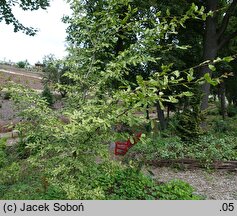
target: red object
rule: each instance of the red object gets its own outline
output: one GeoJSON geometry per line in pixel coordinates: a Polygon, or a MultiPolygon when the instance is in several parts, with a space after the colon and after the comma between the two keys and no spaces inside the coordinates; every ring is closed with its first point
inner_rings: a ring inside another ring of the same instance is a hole
{"type": "Polygon", "coordinates": [[[134,138],[134,143],[132,144],[130,140],[129,138],[128,140],[124,142],[118,141],[115,142],[115,155],[125,155],[129,149],[139,141],[142,134],[142,132],[139,132],[139,133],[135,135],[136,136],[132,138],[134,138]]]}

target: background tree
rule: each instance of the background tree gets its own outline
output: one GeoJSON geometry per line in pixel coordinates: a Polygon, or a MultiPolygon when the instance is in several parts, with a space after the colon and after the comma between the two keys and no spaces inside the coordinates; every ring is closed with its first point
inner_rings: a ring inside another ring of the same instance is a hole
{"type": "MultiPolygon", "coordinates": [[[[228,44],[231,40],[237,36],[236,28],[231,32],[228,31],[229,27],[231,24],[232,18],[237,16],[237,0],[229,1],[220,1],[207,0],[205,2],[206,10],[214,12],[213,16],[207,17],[204,28],[205,28],[205,32],[203,42],[204,46],[203,47],[203,61],[210,60],[214,60],[217,56],[221,49],[228,44]]],[[[205,110],[208,106],[208,99],[210,92],[210,84],[205,83],[202,88],[204,95],[201,107],[205,110]]],[[[207,66],[204,66],[201,71],[201,76],[207,73],[212,74],[211,68],[207,66]]]]}
{"type": "Polygon", "coordinates": [[[18,68],[22,68],[22,69],[26,68],[30,66],[29,62],[26,60],[24,61],[20,61],[16,63],[16,65],[18,68]]]}
{"type": "Polygon", "coordinates": [[[45,10],[49,5],[50,0],[26,0],[28,1],[22,0],[13,0],[7,1],[3,0],[0,4],[0,22],[5,21],[5,22],[7,25],[12,24],[14,27],[14,32],[22,31],[23,32],[28,35],[32,36],[36,34],[37,30],[31,27],[27,27],[22,24],[15,16],[13,13],[13,7],[17,6],[23,10],[25,11],[28,10],[35,11],[33,10],[43,9],[45,10]]]}
{"type": "MultiPolygon", "coordinates": [[[[178,1],[172,0],[174,1],[157,1],[152,3],[154,7],[163,11],[169,10],[171,15],[169,16],[179,16],[186,8],[190,7],[192,2],[193,2],[200,7],[203,5],[206,13],[203,13],[203,20],[197,19],[189,20],[186,24],[186,28],[181,28],[178,34],[168,38],[166,40],[172,40],[179,44],[179,43],[183,44],[187,43],[191,48],[178,53],[176,52],[166,52],[164,58],[168,60],[171,59],[175,59],[176,65],[175,63],[176,68],[181,69],[187,67],[191,67],[202,62],[211,60],[212,61],[218,56],[222,57],[236,54],[235,43],[236,34],[236,20],[237,16],[236,1],[223,1],[225,0],[213,1],[178,1]],[[213,16],[206,16],[209,11],[213,12],[213,16]]],[[[201,77],[208,73],[211,76],[220,76],[228,72],[229,73],[235,71],[231,68],[234,63],[227,63],[221,64],[216,68],[212,66],[204,65],[200,70],[199,68],[194,71],[195,75],[201,77]],[[216,70],[213,75],[212,70],[216,70]]],[[[226,110],[227,110],[225,99],[225,93],[233,95],[234,85],[230,85],[234,82],[235,77],[226,77],[217,88],[219,93],[221,104],[221,112],[224,119],[227,114],[226,110]],[[233,93],[228,93],[229,90],[233,93]]],[[[204,110],[208,107],[208,99],[210,92],[210,83],[206,83],[201,87],[203,94],[201,106],[202,110],[204,110]]]]}
{"type": "Polygon", "coordinates": [[[64,60],[56,59],[54,55],[50,54],[51,55],[48,55],[43,58],[43,66],[44,64],[43,71],[43,84],[48,87],[49,86],[55,90],[59,91],[62,97],[65,97],[67,93],[66,89],[65,88],[66,85],[73,85],[73,81],[66,76],[65,75],[69,70],[69,69],[66,65],[66,60],[64,60]]]}

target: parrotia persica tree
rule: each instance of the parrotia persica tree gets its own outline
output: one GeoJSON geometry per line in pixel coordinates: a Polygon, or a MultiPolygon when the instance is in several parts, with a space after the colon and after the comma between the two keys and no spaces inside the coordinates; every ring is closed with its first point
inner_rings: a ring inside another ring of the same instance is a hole
{"type": "Polygon", "coordinates": [[[28,35],[33,36],[38,31],[32,27],[27,27],[22,24],[15,16],[12,9],[15,7],[19,7],[23,10],[25,11],[28,10],[32,11],[40,9],[46,9],[50,4],[49,5],[50,0],[3,0],[0,3],[0,22],[5,21],[5,22],[7,25],[12,24],[14,27],[14,32],[16,32],[21,31],[28,35]]]}
{"type": "MultiPolygon", "coordinates": [[[[169,49],[185,49],[186,47],[179,43],[165,44],[159,44],[160,40],[177,33],[178,28],[184,26],[187,20],[194,18],[200,18],[204,13],[204,7],[199,8],[193,4],[190,9],[179,17],[170,17],[170,11],[163,13],[157,12],[149,17],[130,0],[115,0],[85,1],[71,0],[70,2],[73,13],[71,17],[65,17],[64,21],[68,23],[69,55],[64,65],[71,69],[63,75],[73,81],[73,85],[67,87],[67,101],[64,108],[61,112],[69,119],[67,125],[60,122],[56,112],[46,106],[46,102],[35,93],[24,88],[11,88],[11,95],[18,103],[19,109],[23,105],[22,117],[28,121],[21,128],[27,150],[30,154],[29,161],[46,175],[49,184],[56,187],[70,199],[104,199],[106,194],[104,187],[93,184],[94,180],[100,175],[107,179],[111,171],[111,160],[106,166],[106,175],[100,172],[99,168],[108,158],[108,143],[120,139],[127,139],[128,134],[119,134],[112,128],[118,123],[125,123],[133,128],[137,125],[145,123],[146,119],[142,116],[136,115],[137,111],[144,111],[147,105],[152,105],[158,102],[162,109],[164,102],[176,103],[180,98],[193,95],[189,90],[189,84],[204,80],[194,78],[193,68],[182,70],[172,70],[172,62],[162,64],[162,57],[153,55],[153,50],[165,51],[169,49]],[[145,70],[151,62],[160,64],[160,68],[155,68],[145,77],[138,73],[133,80],[126,78],[132,74],[134,68],[145,70]],[[180,86],[187,87],[181,92],[175,92],[168,94],[164,91],[174,86],[180,86]],[[111,88],[109,84],[113,85],[115,82],[119,83],[118,88],[111,88]]],[[[215,85],[216,81],[211,79],[207,74],[204,78],[215,85]]]]}
{"type": "MultiPolygon", "coordinates": [[[[110,95],[116,96],[118,100],[124,100],[127,104],[138,103],[134,107],[145,107],[158,103],[162,110],[164,101],[173,103],[177,102],[179,98],[185,95],[191,95],[187,88],[182,90],[182,92],[175,91],[167,95],[165,91],[173,87],[181,86],[185,87],[189,83],[195,80],[193,69],[176,70],[176,61],[164,61],[165,53],[179,50],[181,52],[188,47],[174,39],[179,29],[185,27],[187,20],[194,19],[204,19],[212,13],[206,14],[204,7],[198,7],[194,4],[183,14],[176,16],[171,15],[169,10],[162,13],[149,2],[141,7],[137,1],[111,1],[70,1],[73,12],[73,15],[63,20],[69,24],[68,33],[68,37],[70,57],[69,64],[75,68],[73,73],[67,73],[70,78],[77,80],[80,91],[85,95],[93,89],[98,88],[103,94],[106,92],[110,95]],[[123,90],[113,90],[108,83],[112,84],[119,83],[120,87],[123,86],[123,90]]],[[[207,73],[206,79],[211,79],[207,73]]]]}

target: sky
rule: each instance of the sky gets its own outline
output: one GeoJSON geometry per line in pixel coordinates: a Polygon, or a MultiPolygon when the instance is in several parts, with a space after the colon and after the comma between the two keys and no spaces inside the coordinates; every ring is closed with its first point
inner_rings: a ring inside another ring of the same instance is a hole
{"type": "Polygon", "coordinates": [[[14,14],[19,21],[24,25],[28,27],[30,26],[39,29],[37,35],[33,36],[28,36],[20,32],[14,33],[12,25],[6,25],[3,20],[0,24],[0,61],[6,61],[17,62],[26,60],[33,65],[37,62],[42,62],[42,60],[45,55],[54,54],[57,58],[61,58],[66,55],[66,47],[65,43],[66,33],[66,29],[67,25],[61,22],[61,18],[65,15],[70,15],[70,10],[69,5],[62,0],[53,0],[50,7],[46,10],[30,11],[23,11],[18,8],[14,8],[14,14]]]}

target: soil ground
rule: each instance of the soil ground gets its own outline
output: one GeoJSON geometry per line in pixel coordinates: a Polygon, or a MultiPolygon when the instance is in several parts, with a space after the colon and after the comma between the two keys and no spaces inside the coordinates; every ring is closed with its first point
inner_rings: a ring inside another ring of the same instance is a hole
{"type": "MultiPolygon", "coordinates": [[[[42,80],[42,73],[36,72],[31,72],[24,70],[5,65],[0,65],[0,89],[1,91],[1,87],[9,82],[13,82],[24,85],[24,86],[37,90],[41,91],[43,89],[42,80]]],[[[20,118],[17,117],[17,113],[14,109],[13,105],[11,101],[7,99],[4,99],[4,92],[1,92],[0,101],[0,133],[9,132],[11,129],[8,128],[9,125],[13,125],[19,122],[20,118]]]]}

